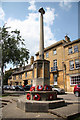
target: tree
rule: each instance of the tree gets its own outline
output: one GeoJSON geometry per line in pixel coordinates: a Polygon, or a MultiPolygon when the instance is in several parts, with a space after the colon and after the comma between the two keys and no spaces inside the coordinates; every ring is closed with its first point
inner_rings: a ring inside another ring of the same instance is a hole
{"type": "Polygon", "coordinates": [[[9,76],[10,78],[12,74],[12,69],[9,69],[11,70],[6,71],[3,78],[3,85],[7,85],[8,83],[9,76]]]}
{"type": "Polygon", "coordinates": [[[29,50],[25,48],[24,39],[23,40],[20,34],[20,30],[19,32],[17,29],[13,31],[10,32],[9,29],[11,27],[6,27],[6,25],[5,25],[0,29],[0,33],[2,34],[3,45],[2,43],[2,80],[3,78],[3,70],[5,66],[6,68],[6,64],[9,64],[10,63],[14,65],[14,66],[17,65],[15,66],[20,65],[20,66],[24,64],[26,63],[24,62],[28,63],[29,55],[29,50]]]}

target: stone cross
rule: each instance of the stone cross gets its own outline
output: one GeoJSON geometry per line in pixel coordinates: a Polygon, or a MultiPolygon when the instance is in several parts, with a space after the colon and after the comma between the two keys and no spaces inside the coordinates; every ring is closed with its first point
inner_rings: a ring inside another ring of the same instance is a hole
{"type": "Polygon", "coordinates": [[[45,12],[43,8],[40,8],[39,11],[41,13],[40,18],[40,43],[39,50],[40,48],[39,53],[39,57],[40,59],[44,59],[44,35],[43,22],[43,14],[45,14],[45,12]]]}

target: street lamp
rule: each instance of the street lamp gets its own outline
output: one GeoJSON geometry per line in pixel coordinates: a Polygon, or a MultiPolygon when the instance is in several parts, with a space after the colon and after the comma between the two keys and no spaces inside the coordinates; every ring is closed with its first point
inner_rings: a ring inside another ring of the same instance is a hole
{"type": "MultiPolygon", "coordinates": [[[[0,89],[1,89],[3,84],[2,75],[2,46],[3,42],[2,38],[2,34],[0,32],[0,89]]],[[[1,93],[3,91],[1,90],[0,90],[1,93]]]]}

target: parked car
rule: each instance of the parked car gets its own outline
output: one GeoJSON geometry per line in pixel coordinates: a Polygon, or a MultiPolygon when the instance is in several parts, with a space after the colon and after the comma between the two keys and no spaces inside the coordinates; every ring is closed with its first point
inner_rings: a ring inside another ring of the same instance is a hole
{"type": "Polygon", "coordinates": [[[15,90],[18,91],[24,91],[24,88],[21,86],[17,85],[16,87],[15,85],[15,90]]]}
{"type": "Polygon", "coordinates": [[[74,93],[76,97],[79,97],[80,95],[80,84],[76,84],[78,85],[75,85],[74,89],[74,93]]]}
{"type": "Polygon", "coordinates": [[[10,86],[10,90],[15,90],[15,86],[11,85],[13,86],[10,86]]]}
{"type": "Polygon", "coordinates": [[[64,94],[65,92],[65,90],[56,85],[53,85],[52,88],[52,90],[57,92],[57,94],[64,94]]]}
{"type": "Polygon", "coordinates": [[[5,90],[9,90],[10,88],[10,86],[8,85],[4,85],[3,88],[5,90]]]}
{"type": "Polygon", "coordinates": [[[23,87],[25,91],[30,90],[31,86],[32,85],[26,85],[23,87]]]}

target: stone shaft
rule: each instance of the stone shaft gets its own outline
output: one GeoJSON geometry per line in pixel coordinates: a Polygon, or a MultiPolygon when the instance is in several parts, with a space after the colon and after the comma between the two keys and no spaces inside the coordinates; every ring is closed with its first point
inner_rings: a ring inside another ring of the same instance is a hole
{"type": "Polygon", "coordinates": [[[40,59],[44,59],[44,34],[43,21],[43,15],[45,12],[43,8],[42,8],[38,11],[41,13],[40,18],[40,43],[39,50],[40,48],[39,53],[39,57],[40,59]]]}

